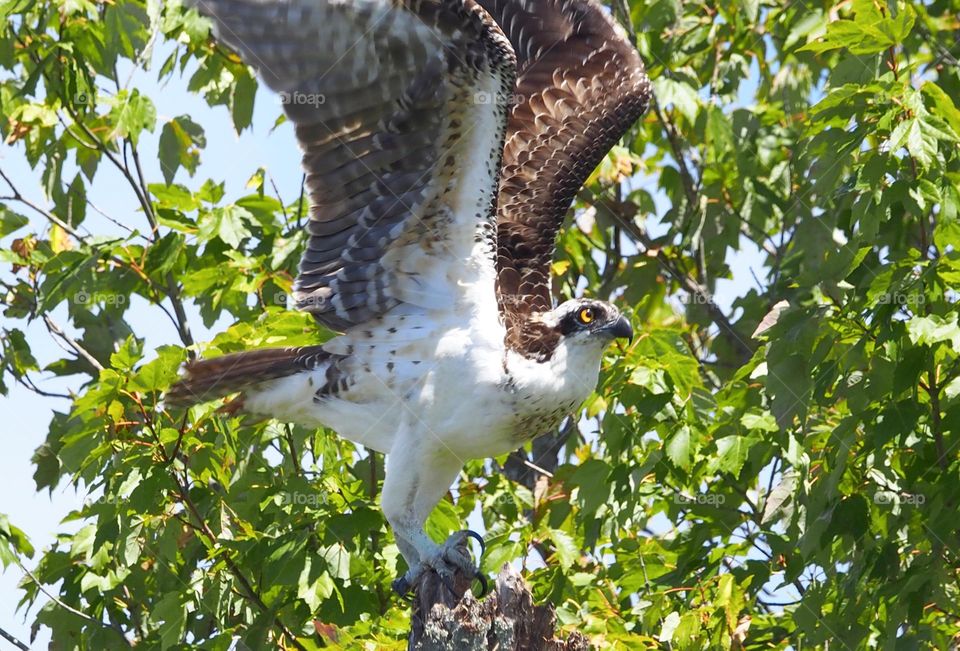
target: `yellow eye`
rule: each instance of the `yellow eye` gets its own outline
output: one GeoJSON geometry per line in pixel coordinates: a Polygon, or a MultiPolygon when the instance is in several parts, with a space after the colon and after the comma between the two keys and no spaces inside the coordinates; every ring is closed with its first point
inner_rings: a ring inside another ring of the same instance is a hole
{"type": "Polygon", "coordinates": [[[595,320],[595,314],[592,308],[587,307],[580,310],[577,315],[579,320],[582,324],[589,324],[595,320]]]}

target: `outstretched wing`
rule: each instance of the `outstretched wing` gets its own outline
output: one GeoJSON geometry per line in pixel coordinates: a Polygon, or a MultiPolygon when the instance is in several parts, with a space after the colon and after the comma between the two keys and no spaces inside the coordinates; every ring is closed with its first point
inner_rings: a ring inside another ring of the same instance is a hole
{"type": "Polygon", "coordinates": [[[487,267],[493,288],[495,199],[507,114],[507,97],[515,81],[516,65],[513,50],[494,21],[472,0],[194,0],[200,11],[213,17],[219,39],[233,47],[279,95],[301,146],[311,204],[307,243],[294,293],[299,306],[333,329],[348,330],[404,303],[427,307],[449,307],[463,289],[457,286],[470,267],[487,267]]]}
{"type": "Polygon", "coordinates": [[[575,195],[594,168],[647,107],[651,92],[645,69],[634,47],[624,38],[598,4],[590,0],[478,0],[502,28],[517,54],[518,77],[514,103],[509,119],[500,184],[498,216],[498,298],[507,329],[507,346],[532,358],[544,352],[535,349],[541,338],[530,330],[529,314],[551,310],[550,266],[554,253],[556,236],[575,195]]]}

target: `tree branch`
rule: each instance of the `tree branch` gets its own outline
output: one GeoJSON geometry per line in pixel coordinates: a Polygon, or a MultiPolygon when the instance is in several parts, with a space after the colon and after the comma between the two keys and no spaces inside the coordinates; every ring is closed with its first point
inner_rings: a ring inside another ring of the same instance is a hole
{"type": "MultiPolygon", "coordinates": [[[[196,530],[204,536],[214,548],[219,547],[216,535],[209,527],[196,505],[190,497],[186,487],[176,476],[171,476],[176,486],[179,500],[187,507],[197,524],[196,530]]],[[[222,557],[231,574],[241,586],[245,593],[244,598],[253,602],[264,614],[271,614],[271,610],[229,554],[224,554],[222,557]]],[[[278,615],[273,615],[273,622],[287,639],[288,643],[300,651],[306,651],[305,647],[299,642],[293,632],[280,620],[278,615]]]]}
{"type": "Polygon", "coordinates": [[[78,342],[68,335],[45,313],[42,317],[49,332],[58,337],[63,341],[76,353],[82,357],[98,371],[103,371],[104,367],[97,359],[78,342]]]}
{"type": "MultiPolygon", "coordinates": [[[[171,464],[179,449],[179,440],[172,454],[168,455],[153,425],[152,420],[142,403],[134,397],[144,418],[144,424],[156,443],[158,455],[166,468],[172,468],[168,476],[175,486],[177,499],[186,507],[195,523],[187,522],[192,528],[206,539],[213,549],[220,547],[216,534],[212,531],[189,494],[186,475],[182,480],[171,464]]],[[[222,557],[231,574],[244,590],[242,597],[252,602],[265,614],[271,614],[272,611],[243,573],[230,554],[226,553],[222,557]]],[[[293,633],[280,619],[275,613],[273,619],[275,625],[288,640],[289,644],[301,651],[307,651],[293,633]]],[[[185,424],[185,422],[181,426],[181,438],[185,424]]]]}
{"type": "MultiPolygon", "coordinates": [[[[127,163],[121,160],[79,119],[76,114],[68,109],[68,113],[73,121],[95,145],[98,150],[117,168],[128,182],[148,220],[155,239],[157,234],[158,226],[152,205],[149,199],[149,194],[136,148],[131,145],[132,155],[137,176],[135,179],[127,163]]],[[[177,321],[176,325],[181,342],[188,348],[194,346],[194,341],[189,326],[179,289],[172,275],[169,272],[166,276],[166,286],[165,291],[173,306],[177,321]]],[[[193,358],[194,354],[191,349],[188,354],[193,358]]]]}
{"type": "Polygon", "coordinates": [[[618,223],[633,239],[643,245],[648,252],[653,253],[663,269],[678,282],[683,290],[694,299],[696,303],[703,305],[711,319],[720,329],[745,363],[754,353],[752,346],[740,337],[729,318],[716,303],[711,291],[693,277],[682,272],[677,264],[653,241],[642,227],[635,223],[632,217],[624,213],[623,204],[615,207],[603,197],[585,188],[585,200],[596,205],[602,205],[609,213],[612,219],[618,223]]]}
{"type": "MultiPolygon", "coordinates": [[[[172,274],[168,272],[165,277],[167,286],[167,294],[172,303],[177,320],[177,328],[182,343],[189,348],[195,344],[188,322],[179,288],[172,274]]],[[[144,211],[150,225],[155,241],[159,232],[159,226],[151,203],[149,199],[149,190],[143,172],[137,147],[130,142],[130,147],[142,194],[144,198],[144,211]]],[[[191,349],[188,354],[192,359],[195,355],[191,349]]]]}
{"type": "Polygon", "coordinates": [[[6,174],[0,169],[0,175],[9,187],[13,195],[0,198],[0,200],[6,200],[15,201],[27,206],[81,242],[86,243],[86,237],[80,233],[70,225],[49,211],[44,209],[31,201],[25,198],[13,184],[6,174]]]}
{"type": "Polygon", "coordinates": [[[41,389],[25,374],[22,376],[18,376],[14,375],[16,381],[29,390],[41,396],[46,397],[64,399],[70,400],[74,397],[70,395],[54,392],[49,392],[41,389]]]}
{"type": "Polygon", "coordinates": [[[23,651],[30,651],[29,647],[24,643],[6,631],[2,628],[0,628],[0,637],[2,637],[8,641],[19,649],[23,651]]]}
{"type": "Polygon", "coordinates": [[[14,555],[14,561],[24,573],[51,602],[91,624],[116,632],[124,641],[128,647],[132,646],[130,642],[125,636],[123,631],[119,626],[101,621],[66,603],[61,600],[51,592],[46,589],[42,582],[14,555]]]}

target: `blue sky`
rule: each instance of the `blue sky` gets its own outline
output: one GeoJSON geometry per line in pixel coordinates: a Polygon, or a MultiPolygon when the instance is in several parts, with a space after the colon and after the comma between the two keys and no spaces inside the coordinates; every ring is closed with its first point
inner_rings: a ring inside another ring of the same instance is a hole
{"type": "MultiPolygon", "coordinates": [[[[156,83],[154,71],[138,71],[132,78],[132,85],[151,98],[157,106],[158,130],[142,138],[141,152],[156,152],[159,128],[165,120],[185,113],[205,128],[207,143],[200,168],[192,179],[181,169],[176,181],[197,188],[206,178],[226,182],[228,197],[239,197],[249,176],[260,166],[271,172],[285,204],[298,196],[301,177],[299,155],[289,123],[270,133],[281,107],[276,98],[263,90],[258,93],[252,129],[237,137],[225,107],[209,108],[202,98],[186,92],[186,80],[175,79],[163,87],[156,83]]],[[[52,410],[66,411],[68,401],[41,397],[17,385],[11,385],[10,395],[0,398],[0,417],[5,425],[0,470],[8,489],[0,493],[0,513],[8,514],[12,522],[26,531],[39,553],[30,564],[36,564],[41,550],[50,546],[58,532],[76,531],[77,523],[63,525],[59,522],[88,497],[63,484],[50,495],[36,492],[30,459],[35,449],[44,441],[52,410]]],[[[132,228],[146,230],[146,221],[120,173],[104,162],[87,194],[95,206],[132,228]]],[[[735,279],[718,281],[717,300],[725,310],[753,284],[750,268],[762,279],[762,255],[753,247],[727,260],[735,272],[735,279]]],[[[15,587],[22,577],[18,568],[9,568],[0,575],[0,627],[27,641],[32,617],[15,611],[21,594],[15,587]]],[[[40,186],[41,169],[29,169],[20,146],[0,148],[0,166],[23,194],[40,205],[48,206],[40,186]]],[[[134,303],[126,315],[134,331],[146,339],[146,350],[166,343],[180,343],[170,321],[155,319],[157,311],[134,303]]],[[[41,367],[64,355],[41,324],[35,323],[26,328],[28,339],[41,367]]],[[[46,391],[65,392],[79,387],[80,377],[57,378],[41,374],[38,385],[46,391]]],[[[97,234],[123,232],[114,225],[88,208],[85,226],[97,234]]],[[[194,309],[189,311],[196,341],[206,341],[229,323],[221,322],[206,330],[194,309]]],[[[148,155],[143,159],[149,183],[163,181],[157,161],[148,155]]],[[[32,230],[43,231],[47,226],[44,219],[21,206],[10,207],[30,217],[32,230]]],[[[65,308],[53,313],[53,319],[69,331],[65,308]]],[[[752,97],[756,84],[745,84],[744,98],[752,97]]],[[[45,648],[49,637],[41,633],[35,648],[45,648]]],[[[643,179],[640,183],[654,191],[655,179],[643,179]]],[[[658,208],[666,209],[665,197],[657,196],[658,208]]],[[[75,169],[66,169],[63,178],[72,180],[75,169]]],[[[169,51],[156,54],[153,60],[160,61],[169,51]]]]}

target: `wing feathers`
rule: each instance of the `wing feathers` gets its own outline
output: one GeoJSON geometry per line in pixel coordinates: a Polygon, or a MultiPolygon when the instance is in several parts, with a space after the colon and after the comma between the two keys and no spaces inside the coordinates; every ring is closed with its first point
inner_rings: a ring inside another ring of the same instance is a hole
{"type": "Polygon", "coordinates": [[[601,159],[645,109],[650,95],[649,81],[636,51],[593,0],[480,0],[481,5],[498,21],[518,55],[517,103],[512,106],[505,145],[498,209],[498,298],[507,329],[507,346],[533,358],[544,355],[528,316],[551,309],[550,270],[556,235],[577,192],[601,159]]]}
{"type": "Polygon", "coordinates": [[[594,0],[203,0],[199,8],[215,17],[219,36],[259,70],[267,85],[280,92],[302,148],[311,205],[308,240],[295,290],[297,302],[330,328],[348,329],[404,303],[424,307],[443,304],[456,289],[450,279],[465,271],[478,241],[492,235],[490,210],[497,210],[497,292],[511,347],[536,356],[521,330],[528,314],[551,309],[549,274],[556,234],[577,191],[595,166],[645,108],[651,91],[641,61],[594,0]],[[477,101],[478,93],[493,93],[491,101],[477,101]],[[517,97],[507,116],[506,97],[517,97]]]}
{"type": "MultiPolygon", "coordinates": [[[[516,63],[511,47],[494,21],[471,0],[202,0],[198,8],[214,17],[219,37],[258,70],[268,86],[279,93],[302,148],[312,215],[307,230],[309,241],[294,291],[297,302],[330,328],[345,330],[388,311],[401,300],[417,300],[403,285],[407,278],[397,265],[407,259],[430,258],[434,267],[453,266],[437,278],[466,272],[466,256],[486,222],[493,222],[492,208],[506,122],[506,97],[514,82],[516,63]],[[481,214],[452,210],[454,201],[465,192],[480,197],[489,210],[481,214]],[[474,94],[491,86],[503,90],[492,103],[473,102],[474,94]],[[488,122],[497,127],[462,137],[474,124],[488,122]],[[422,248],[431,242],[421,236],[426,232],[434,238],[432,249],[422,248]],[[470,171],[479,165],[486,169],[482,177],[470,171]],[[491,154],[498,164],[487,169],[491,154]],[[461,187],[460,178],[472,180],[461,187]]],[[[487,260],[492,278],[495,263],[491,255],[487,260]]],[[[430,267],[418,264],[417,275],[430,267]]]]}

